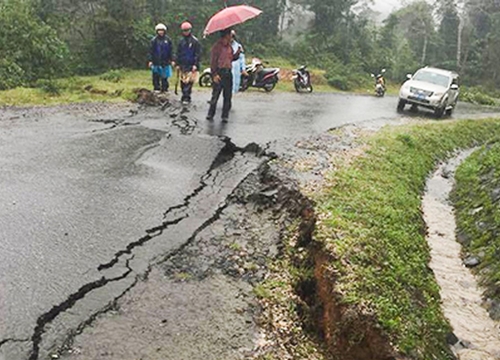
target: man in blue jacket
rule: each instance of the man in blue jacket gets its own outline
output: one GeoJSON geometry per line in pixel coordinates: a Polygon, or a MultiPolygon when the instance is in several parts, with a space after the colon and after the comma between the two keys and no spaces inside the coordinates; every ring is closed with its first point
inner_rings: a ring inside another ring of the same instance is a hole
{"type": "Polygon", "coordinates": [[[171,39],[166,35],[167,27],[163,24],[158,24],[155,29],[157,34],[151,42],[148,58],[149,61],[148,66],[152,70],[153,84],[155,92],[164,92],[168,91],[169,85],[168,79],[172,76],[172,71],[171,65],[173,58],[173,48],[171,39]]]}
{"type": "Polygon", "coordinates": [[[181,74],[181,79],[182,97],[181,101],[185,104],[191,102],[191,96],[193,84],[200,66],[201,50],[201,46],[197,38],[192,33],[192,25],[188,22],[181,23],[181,30],[183,36],[178,45],[177,54],[177,65],[181,74]]]}

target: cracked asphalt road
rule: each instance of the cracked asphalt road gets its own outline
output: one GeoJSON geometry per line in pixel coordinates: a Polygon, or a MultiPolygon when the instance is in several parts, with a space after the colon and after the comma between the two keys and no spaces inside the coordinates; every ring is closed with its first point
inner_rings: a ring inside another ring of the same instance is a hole
{"type": "MultiPolygon", "coordinates": [[[[379,98],[350,95],[320,94],[311,95],[250,93],[237,95],[229,124],[222,124],[218,118],[212,123],[204,121],[208,93],[198,93],[196,101],[187,113],[174,105],[158,108],[139,109],[134,105],[87,104],[46,108],[0,109],[0,360],[46,359],[54,347],[60,346],[68,335],[125,293],[150,272],[153,264],[160,263],[179,251],[219,217],[227,205],[227,199],[241,182],[267,159],[241,150],[252,142],[279,152],[279,145],[350,123],[388,122],[402,117],[395,112],[397,98],[379,98]]],[[[456,113],[455,118],[484,117],[495,111],[461,104],[456,113]]]]}

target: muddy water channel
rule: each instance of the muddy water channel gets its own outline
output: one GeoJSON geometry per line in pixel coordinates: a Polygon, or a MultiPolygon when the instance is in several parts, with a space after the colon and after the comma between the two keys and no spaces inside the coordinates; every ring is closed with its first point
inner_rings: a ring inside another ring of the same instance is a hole
{"type": "Polygon", "coordinates": [[[427,239],[431,250],[432,259],[430,265],[434,272],[441,291],[444,312],[451,324],[456,337],[453,341],[453,349],[459,359],[473,360],[500,359],[500,322],[496,322],[491,319],[482,304],[482,291],[475,276],[463,264],[461,257],[461,245],[456,241],[455,234],[456,223],[453,208],[450,204],[448,198],[453,187],[455,170],[474,150],[469,150],[461,153],[447,163],[440,166],[427,182],[427,190],[423,200],[423,207],[424,217],[428,227],[428,235],[427,239]]]}

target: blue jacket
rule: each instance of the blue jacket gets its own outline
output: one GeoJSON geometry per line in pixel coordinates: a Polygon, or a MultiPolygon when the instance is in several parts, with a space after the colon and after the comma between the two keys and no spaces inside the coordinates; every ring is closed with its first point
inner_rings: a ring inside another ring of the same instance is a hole
{"type": "Polygon", "coordinates": [[[183,71],[189,71],[193,66],[197,66],[200,70],[201,49],[201,44],[195,36],[191,35],[190,36],[186,36],[181,39],[178,45],[177,54],[177,63],[183,71]]]}
{"type": "Polygon", "coordinates": [[[152,62],[156,66],[160,66],[164,67],[165,66],[170,65],[173,59],[173,47],[171,39],[165,35],[164,37],[156,36],[151,42],[150,49],[148,57],[148,60],[152,62]]]}

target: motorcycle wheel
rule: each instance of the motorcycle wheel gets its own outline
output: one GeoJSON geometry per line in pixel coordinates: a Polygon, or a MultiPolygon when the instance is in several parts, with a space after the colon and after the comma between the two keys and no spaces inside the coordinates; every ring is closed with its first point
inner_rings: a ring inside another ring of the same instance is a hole
{"type": "Polygon", "coordinates": [[[249,87],[250,83],[250,79],[247,77],[242,77],[241,82],[240,88],[239,91],[243,92],[247,90],[249,87]]]}
{"type": "Polygon", "coordinates": [[[205,73],[200,77],[199,82],[199,86],[202,87],[211,87],[212,85],[212,81],[211,74],[209,73],[205,73]]]}
{"type": "Polygon", "coordinates": [[[264,85],[264,87],[263,87],[265,91],[269,93],[270,92],[275,88],[276,84],[276,82],[275,82],[268,84],[264,85]]]}
{"type": "Polygon", "coordinates": [[[300,82],[296,79],[294,81],[294,86],[297,93],[300,93],[301,87],[301,86],[300,82]]]}
{"type": "Polygon", "coordinates": [[[308,87],[305,88],[308,93],[312,93],[313,92],[313,88],[312,84],[309,83],[308,87]]]}

